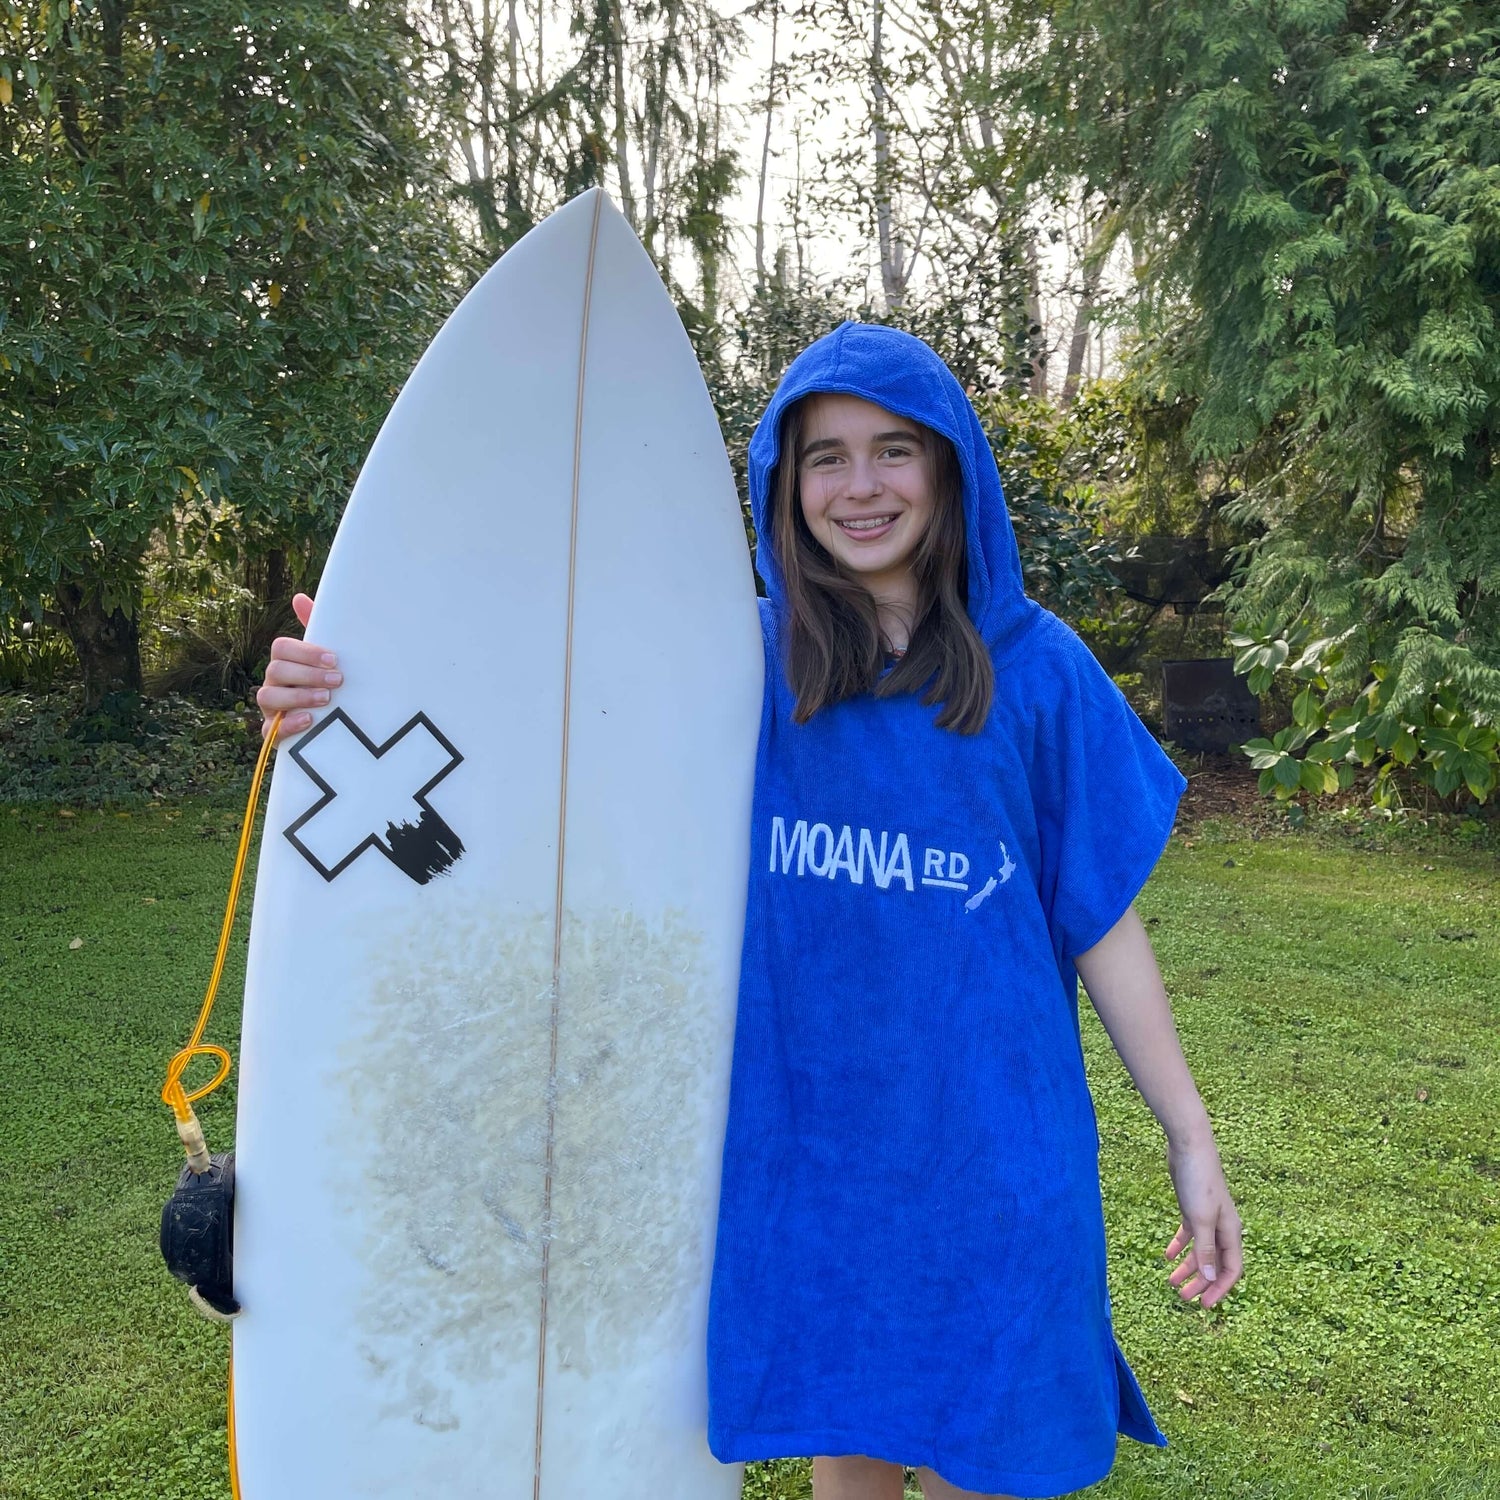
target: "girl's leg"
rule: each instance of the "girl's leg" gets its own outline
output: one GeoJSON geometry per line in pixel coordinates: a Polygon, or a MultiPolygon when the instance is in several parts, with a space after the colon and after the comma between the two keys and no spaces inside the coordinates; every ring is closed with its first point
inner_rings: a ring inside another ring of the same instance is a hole
{"type": "Polygon", "coordinates": [[[849,1457],[815,1457],[813,1461],[813,1500],[904,1500],[904,1471],[900,1465],[861,1456],[849,1457]]]}
{"type": "Polygon", "coordinates": [[[1001,1495],[989,1496],[959,1489],[950,1484],[929,1467],[918,1468],[917,1473],[925,1500],[1012,1500],[1012,1497],[1001,1495]]]}

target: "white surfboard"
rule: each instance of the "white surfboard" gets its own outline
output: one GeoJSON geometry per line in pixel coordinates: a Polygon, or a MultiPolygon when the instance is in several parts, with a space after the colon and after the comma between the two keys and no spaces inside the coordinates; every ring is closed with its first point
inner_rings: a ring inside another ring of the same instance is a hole
{"type": "Polygon", "coordinates": [[[706,1449],[705,1325],[744,904],[763,653],[741,516],[714,412],[682,325],[642,246],[602,192],[569,203],[506,254],[452,314],[398,398],[361,473],[320,584],[308,637],[338,650],[346,684],[310,730],[278,753],[254,900],[238,1105],[233,1417],[239,1492],[244,1499],[720,1500],[740,1493],[740,1468],[718,1464],[706,1449]]]}

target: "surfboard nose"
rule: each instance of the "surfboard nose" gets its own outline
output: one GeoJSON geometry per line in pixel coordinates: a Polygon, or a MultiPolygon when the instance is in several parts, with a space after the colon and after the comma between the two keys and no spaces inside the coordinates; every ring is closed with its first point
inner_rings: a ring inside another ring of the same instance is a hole
{"type": "Polygon", "coordinates": [[[592,234],[600,221],[607,218],[625,227],[638,244],[639,240],[621,208],[601,184],[584,190],[568,201],[528,233],[519,244],[540,235],[566,235],[578,232],[580,228],[592,234]]]}

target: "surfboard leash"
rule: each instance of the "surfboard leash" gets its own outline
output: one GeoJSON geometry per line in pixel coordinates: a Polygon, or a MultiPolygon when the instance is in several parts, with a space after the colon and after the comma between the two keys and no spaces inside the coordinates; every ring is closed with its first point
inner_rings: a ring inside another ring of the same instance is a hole
{"type": "Polygon", "coordinates": [[[283,713],[277,712],[265,737],[254,769],[214,962],[197,1022],[186,1045],[169,1062],[160,1099],[171,1108],[187,1160],[172,1196],[162,1211],[161,1251],[174,1275],[187,1284],[194,1308],[213,1321],[229,1321],[241,1310],[232,1293],[232,1217],[234,1182],[234,1153],[211,1154],[193,1104],[222,1086],[233,1066],[227,1049],[203,1041],[223,974],[265,772],[279,732],[283,713]],[[200,1055],[216,1058],[217,1070],[208,1082],[188,1093],[181,1080],[188,1066],[200,1055]]]}

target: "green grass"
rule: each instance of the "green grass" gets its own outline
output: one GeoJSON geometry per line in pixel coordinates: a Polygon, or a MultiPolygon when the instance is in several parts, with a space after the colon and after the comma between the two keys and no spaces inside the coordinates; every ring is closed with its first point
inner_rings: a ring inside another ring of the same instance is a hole
{"type": "MultiPolygon", "coordinates": [[[[1500,1384],[1492,1350],[1500,1335],[1500,968],[1500,861],[1485,849],[1393,838],[1384,845],[1301,834],[1245,840],[1215,826],[1173,844],[1141,900],[1246,1228],[1247,1277],[1219,1310],[1184,1308],[1167,1286],[1160,1251],[1177,1225],[1159,1132],[1085,1004],[1085,1043],[1101,1126],[1116,1330],[1172,1445],[1158,1451],[1123,1440],[1113,1474],[1091,1494],[1116,1500],[1175,1500],[1187,1496],[1377,1500],[1500,1497],[1500,1384]]],[[[197,1319],[156,1258],[155,1221],[180,1159],[167,1111],[155,1100],[163,1064],[189,1030],[207,971],[232,854],[233,811],[197,803],[125,816],[0,810],[0,1498],[70,1500],[96,1496],[223,1500],[225,1331],[197,1319]]],[[[788,1500],[808,1494],[805,1463],[752,1467],[745,1493],[754,1500],[788,1500]]],[[[212,1036],[233,1043],[244,950],[239,936],[212,1036]]],[[[204,1111],[214,1149],[231,1146],[232,1082],[204,1111]]]]}
{"type": "MultiPolygon", "coordinates": [[[[0,1495],[10,1500],[105,1496],[203,1500],[228,1494],[224,1455],[225,1331],[199,1320],[164,1273],[155,1244],[157,1219],[181,1158],[168,1112],[156,1097],[166,1059],[186,1040],[206,980],[232,856],[233,812],[194,805],[179,813],[158,810],[130,815],[0,815],[0,1495]]],[[[215,1035],[235,1037],[245,949],[238,934],[215,1035]]],[[[216,1149],[230,1145],[233,1082],[212,1098],[204,1116],[216,1149]]]]}

